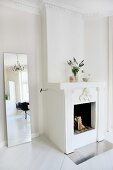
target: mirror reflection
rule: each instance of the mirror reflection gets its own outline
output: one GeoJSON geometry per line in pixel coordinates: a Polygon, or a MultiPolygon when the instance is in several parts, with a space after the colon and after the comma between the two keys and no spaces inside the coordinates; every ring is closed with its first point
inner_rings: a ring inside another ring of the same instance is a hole
{"type": "Polygon", "coordinates": [[[23,54],[16,54],[4,53],[4,71],[5,91],[5,97],[6,111],[7,127],[8,147],[31,141],[31,133],[30,114],[29,93],[28,82],[28,76],[27,59],[27,55],[23,54]]]}

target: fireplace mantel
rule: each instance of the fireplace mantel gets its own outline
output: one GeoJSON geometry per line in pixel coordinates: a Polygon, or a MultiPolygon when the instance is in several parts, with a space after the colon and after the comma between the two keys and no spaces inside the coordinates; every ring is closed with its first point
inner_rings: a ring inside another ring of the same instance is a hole
{"type": "Polygon", "coordinates": [[[105,83],[97,82],[79,82],[71,83],[65,82],[67,83],[49,83],[48,86],[48,90],[46,93],[46,119],[46,134],[51,141],[61,150],[65,153],[70,153],[74,151],[74,149],[76,149],[83,146],[94,142],[103,140],[106,129],[106,107],[105,103],[106,93],[106,85],[105,83]],[[75,135],[74,132],[73,128],[73,124],[74,118],[73,119],[74,111],[74,105],[83,104],[85,103],[93,103],[93,111],[94,113],[92,114],[94,129],[90,131],[75,135]]]}
{"type": "Polygon", "coordinates": [[[48,83],[48,88],[53,89],[67,90],[68,89],[83,88],[87,88],[90,87],[88,88],[99,87],[106,87],[106,83],[100,82],[75,82],[71,83],[69,82],[65,82],[63,83],[48,83]]]}

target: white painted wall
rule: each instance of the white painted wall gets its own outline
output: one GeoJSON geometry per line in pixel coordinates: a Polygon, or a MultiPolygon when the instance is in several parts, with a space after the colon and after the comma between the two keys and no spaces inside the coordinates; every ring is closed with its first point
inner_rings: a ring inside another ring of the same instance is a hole
{"type": "Polygon", "coordinates": [[[108,26],[108,18],[106,17],[98,17],[94,18],[92,17],[88,17],[84,22],[84,32],[85,40],[84,45],[85,53],[84,53],[86,64],[86,68],[87,68],[89,73],[91,73],[91,79],[92,81],[96,81],[107,82],[108,80],[108,33],[109,35],[108,26]]]}
{"type": "Polygon", "coordinates": [[[46,12],[47,35],[47,44],[48,70],[47,68],[48,74],[48,82],[63,82],[67,81],[67,60],[68,60],[74,57],[79,60],[81,60],[84,56],[84,23],[82,18],[81,15],[79,15],[75,13],[68,11],[63,10],[65,9],[59,8],[47,7],[46,12]]]}
{"type": "MultiPolygon", "coordinates": [[[[55,8],[51,6],[46,6],[46,8],[43,14],[44,37],[44,41],[43,43],[44,47],[43,62],[44,68],[43,66],[44,73],[43,78],[44,76],[44,88],[47,88],[47,82],[58,82],[56,83],[68,81],[67,80],[69,75],[68,74],[68,69],[67,60],[68,60],[74,57],[80,60],[83,58],[84,50],[84,22],[81,16],[77,14],[70,11],[67,11],[61,8],[55,8]]],[[[48,108],[47,107],[48,99],[47,97],[49,92],[45,92],[43,93],[44,123],[44,131],[47,136],[48,134],[48,117],[49,113],[47,113],[48,108]]]]}
{"type": "Polygon", "coordinates": [[[108,17],[88,17],[84,19],[79,15],[73,12],[67,11],[61,8],[55,8],[50,6],[46,8],[46,12],[47,36],[47,62],[48,69],[47,67],[48,77],[48,82],[62,82],[66,81],[66,70],[67,60],[73,57],[77,58],[79,60],[83,58],[85,59],[85,63],[86,67],[87,68],[89,73],[91,73],[91,80],[94,81],[100,81],[107,82],[108,80],[108,35],[109,33],[108,28],[109,30],[108,23],[108,17]]]}
{"type": "Polygon", "coordinates": [[[113,135],[113,16],[110,16],[109,19],[109,97],[108,101],[109,105],[109,110],[108,114],[109,113],[108,123],[108,127],[109,133],[110,131],[113,135]]]}
{"type": "MultiPolygon", "coordinates": [[[[40,63],[41,61],[41,17],[37,15],[32,14],[18,10],[10,8],[8,8],[0,6],[0,52],[23,53],[27,54],[28,58],[29,81],[30,99],[31,118],[32,124],[32,133],[43,132],[42,121],[39,122],[39,118],[42,117],[42,110],[41,105],[42,107],[42,102],[41,95],[39,95],[39,90],[41,86],[41,75],[40,77],[41,69],[40,63]]],[[[4,94],[3,73],[3,54],[1,54],[0,57],[0,74],[1,72],[0,81],[0,143],[6,140],[6,123],[5,119],[4,100],[4,94]]]]}
{"type": "MultiPolygon", "coordinates": [[[[84,23],[84,37],[85,35],[84,47],[85,51],[84,52],[85,59],[85,63],[87,70],[91,75],[91,79],[89,80],[94,81],[105,82],[107,86],[106,87],[105,92],[106,96],[105,101],[105,106],[106,117],[105,119],[107,125],[107,121],[109,125],[108,116],[108,94],[108,71],[109,53],[109,30],[108,17],[100,17],[92,18],[94,17],[90,17],[86,19],[84,23]]],[[[106,129],[107,131],[107,126],[106,129]]]]}

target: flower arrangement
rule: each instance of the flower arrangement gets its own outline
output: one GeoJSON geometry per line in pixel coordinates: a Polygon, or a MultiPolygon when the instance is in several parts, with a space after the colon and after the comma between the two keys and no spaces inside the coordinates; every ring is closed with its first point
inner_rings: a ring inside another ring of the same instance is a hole
{"type": "Polygon", "coordinates": [[[74,76],[76,76],[82,66],[84,66],[84,60],[82,60],[79,64],[77,61],[73,56],[73,60],[71,60],[67,61],[68,65],[71,66],[72,74],[73,72],[74,76]]]}

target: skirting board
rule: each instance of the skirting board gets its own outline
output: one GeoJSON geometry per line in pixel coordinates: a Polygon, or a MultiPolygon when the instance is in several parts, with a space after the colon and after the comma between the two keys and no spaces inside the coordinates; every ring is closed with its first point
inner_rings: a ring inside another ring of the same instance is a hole
{"type": "Polygon", "coordinates": [[[32,133],[32,139],[38,137],[39,137],[39,133],[32,133]]]}
{"type": "Polygon", "coordinates": [[[112,143],[113,143],[113,129],[112,128],[108,131],[110,132],[106,132],[105,137],[105,139],[112,143]]]}
{"type": "Polygon", "coordinates": [[[2,141],[1,143],[0,141],[0,148],[1,148],[7,145],[7,142],[6,141],[2,141]]]}
{"type": "MultiPolygon", "coordinates": [[[[7,141],[4,141],[0,142],[0,148],[1,148],[7,145],[7,141]]],[[[32,133],[32,139],[38,137],[39,137],[39,133],[32,133]]]]}

